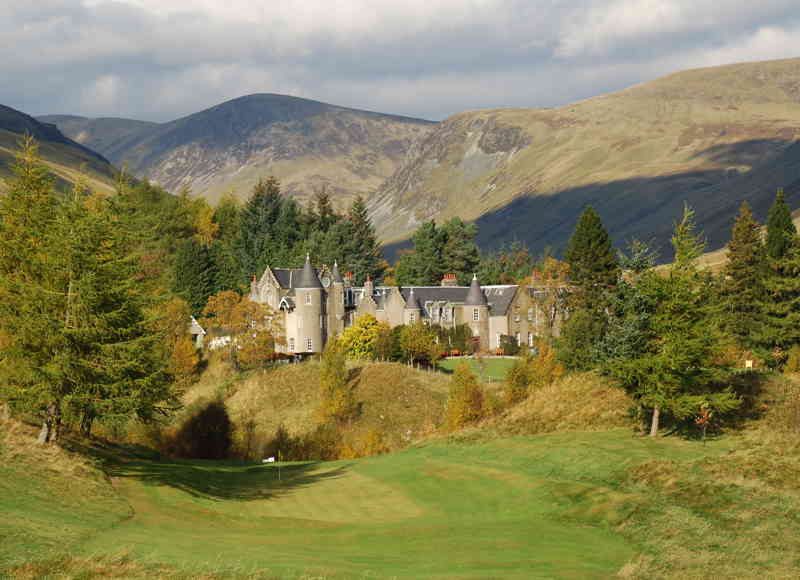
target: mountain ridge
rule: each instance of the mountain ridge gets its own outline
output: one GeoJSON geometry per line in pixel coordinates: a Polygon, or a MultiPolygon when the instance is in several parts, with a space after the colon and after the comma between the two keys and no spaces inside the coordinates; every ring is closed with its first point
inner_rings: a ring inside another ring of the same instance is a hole
{"type": "Polygon", "coordinates": [[[800,58],[686,70],[616,92],[551,109],[496,109],[458,113],[443,121],[410,151],[409,158],[369,201],[369,209],[385,243],[402,243],[422,221],[435,218],[440,222],[456,215],[479,224],[479,242],[483,248],[497,247],[516,239],[526,242],[532,251],[562,250],[583,207],[590,204],[598,210],[617,246],[632,238],[654,239],[663,259],[670,259],[669,236],[685,200],[695,208],[699,227],[706,230],[712,250],[726,242],[734,215],[742,198],[749,200],[757,215],[764,215],[777,187],[785,187],[788,200],[796,207],[800,201],[800,149],[794,146],[800,134],[800,58]]]}
{"type": "Polygon", "coordinates": [[[368,196],[399,164],[410,143],[435,123],[427,120],[349,108],[304,98],[272,93],[257,93],[239,97],[165,123],[154,124],[126,119],[105,120],[85,118],[77,122],[74,116],[45,116],[41,119],[54,120],[68,134],[105,153],[117,164],[126,165],[135,176],[148,178],[175,192],[185,186],[213,201],[231,188],[241,197],[248,195],[251,187],[261,176],[273,174],[282,180],[285,191],[302,199],[325,187],[344,203],[358,194],[368,196]]]}

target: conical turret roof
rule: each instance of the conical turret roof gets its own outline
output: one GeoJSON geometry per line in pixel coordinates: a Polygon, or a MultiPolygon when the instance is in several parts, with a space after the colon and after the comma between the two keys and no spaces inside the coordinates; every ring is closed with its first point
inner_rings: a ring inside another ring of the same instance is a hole
{"type": "Polygon", "coordinates": [[[343,279],[341,275],[340,274],[337,261],[335,261],[333,266],[332,273],[333,282],[338,283],[343,283],[343,279]]]}
{"type": "Polygon", "coordinates": [[[486,306],[487,302],[486,298],[482,291],[476,275],[474,274],[469,290],[464,303],[465,306],[486,306]]]}
{"type": "Polygon", "coordinates": [[[407,300],[406,309],[413,309],[422,310],[418,299],[414,292],[414,288],[412,286],[407,300]]]}
{"type": "Polygon", "coordinates": [[[310,262],[310,256],[307,254],[306,260],[303,268],[300,274],[300,277],[295,287],[300,289],[315,288],[322,288],[322,285],[310,262]]]}

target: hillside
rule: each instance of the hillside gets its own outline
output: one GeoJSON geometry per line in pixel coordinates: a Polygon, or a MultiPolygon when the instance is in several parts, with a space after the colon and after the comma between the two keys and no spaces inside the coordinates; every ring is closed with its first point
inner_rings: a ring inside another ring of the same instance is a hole
{"type": "Polygon", "coordinates": [[[0,192],[6,185],[2,182],[11,175],[10,168],[14,161],[14,155],[17,150],[20,139],[27,133],[38,140],[42,160],[50,169],[56,178],[58,186],[62,189],[67,188],[79,178],[86,179],[92,188],[102,191],[111,191],[114,169],[102,155],[64,136],[55,125],[38,121],[32,117],[14,109],[0,105],[0,192]]]}
{"type": "Polygon", "coordinates": [[[791,207],[800,206],[800,58],[684,71],[615,93],[552,109],[511,109],[464,112],[448,118],[411,149],[407,163],[385,183],[370,203],[371,212],[384,241],[397,242],[407,237],[423,220],[434,218],[440,221],[455,215],[478,221],[480,246],[493,248],[513,239],[524,240],[535,253],[549,246],[558,251],[564,246],[584,205],[594,205],[618,246],[631,238],[654,239],[664,260],[670,259],[669,234],[685,200],[693,206],[712,250],[727,242],[733,218],[742,199],[748,199],[758,219],[763,219],[778,187],[784,187],[791,207]]]}
{"type": "Polygon", "coordinates": [[[427,134],[435,124],[423,120],[350,109],[305,99],[275,94],[256,94],[238,98],[174,121],[158,124],[121,119],[89,119],[66,116],[45,116],[67,135],[107,156],[118,166],[126,165],[134,175],[151,179],[174,193],[185,186],[213,201],[231,188],[238,197],[247,197],[252,186],[261,176],[274,175],[281,179],[284,190],[302,199],[324,186],[343,204],[359,194],[368,196],[398,168],[412,142],[427,134]]]}

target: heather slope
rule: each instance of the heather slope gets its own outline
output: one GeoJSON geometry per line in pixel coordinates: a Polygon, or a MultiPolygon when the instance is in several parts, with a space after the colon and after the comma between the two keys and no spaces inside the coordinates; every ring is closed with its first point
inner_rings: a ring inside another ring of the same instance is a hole
{"type": "Polygon", "coordinates": [[[764,217],[778,187],[785,187],[790,205],[800,205],[800,145],[795,143],[800,127],[800,58],[684,71],[616,93],[553,109],[503,109],[460,113],[439,124],[431,134],[412,149],[406,164],[387,181],[371,202],[371,212],[385,241],[398,241],[409,235],[423,219],[443,220],[454,215],[478,221],[480,245],[492,247],[514,239],[524,240],[535,252],[549,246],[559,251],[566,242],[584,205],[594,205],[618,246],[631,238],[654,239],[665,260],[669,258],[669,233],[685,201],[696,209],[698,224],[705,230],[712,250],[724,244],[739,203],[747,198],[759,219],[764,217]]]}
{"type": "Polygon", "coordinates": [[[135,176],[151,179],[174,193],[186,185],[196,194],[215,200],[224,192],[231,190],[240,197],[246,197],[258,178],[274,175],[281,179],[284,191],[306,200],[315,190],[326,187],[342,205],[360,194],[368,197],[399,166],[412,142],[426,134],[434,124],[423,120],[345,108],[302,98],[273,94],[255,94],[241,97],[167,123],[154,124],[122,119],[80,119],[64,116],[43,117],[53,121],[68,135],[106,155],[117,165],[126,165],[135,176]]]}

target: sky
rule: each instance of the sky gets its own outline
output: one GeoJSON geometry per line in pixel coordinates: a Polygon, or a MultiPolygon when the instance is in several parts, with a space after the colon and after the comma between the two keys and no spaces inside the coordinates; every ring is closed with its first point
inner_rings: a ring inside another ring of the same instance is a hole
{"type": "Polygon", "coordinates": [[[0,0],[0,103],[33,115],[70,113],[92,117],[112,116],[164,122],[243,95],[262,92],[287,94],[350,107],[438,120],[460,111],[483,108],[557,106],[620,89],[687,68],[800,56],[800,5],[794,0],[394,0],[0,0]]]}

